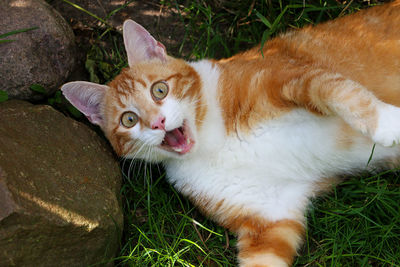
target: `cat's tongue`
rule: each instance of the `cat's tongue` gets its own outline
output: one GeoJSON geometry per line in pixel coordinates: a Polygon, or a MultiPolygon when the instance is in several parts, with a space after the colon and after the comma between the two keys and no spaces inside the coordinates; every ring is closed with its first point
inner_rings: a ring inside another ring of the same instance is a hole
{"type": "Polygon", "coordinates": [[[164,145],[168,145],[172,150],[181,154],[184,154],[190,150],[193,144],[190,139],[190,138],[185,135],[183,130],[182,127],[181,127],[170,131],[166,132],[164,139],[164,145]]]}

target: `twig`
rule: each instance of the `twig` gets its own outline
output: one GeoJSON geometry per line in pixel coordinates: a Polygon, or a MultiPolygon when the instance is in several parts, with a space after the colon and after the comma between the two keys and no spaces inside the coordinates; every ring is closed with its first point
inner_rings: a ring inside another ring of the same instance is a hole
{"type": "Polygon", "coordinates": [[[229,243],[230,243],[228,231],[225,229],[225,231],[226,243],[224,249],[224,253],[229,247],[229,243]]]}
{"type": "Polygon", "coordinates": [[[203,238],[201,234],[197,228],[196,222],[195,224],[193,221],[193,224],[194,228],[200,239],[203,244],[207,250],[209,250],[206,244],[205,243],[203,238]]]}

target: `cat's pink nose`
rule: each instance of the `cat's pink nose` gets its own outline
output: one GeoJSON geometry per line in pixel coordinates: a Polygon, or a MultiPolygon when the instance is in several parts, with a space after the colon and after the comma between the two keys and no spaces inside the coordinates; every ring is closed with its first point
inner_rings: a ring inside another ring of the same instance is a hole
{"type": "Polygon", "coordinates": [[[155,129],[164,130],[165,130],[165,118],[164,116],[160,116],[156,121],[151,124],[151,128],[155,130],[155,129]]]}

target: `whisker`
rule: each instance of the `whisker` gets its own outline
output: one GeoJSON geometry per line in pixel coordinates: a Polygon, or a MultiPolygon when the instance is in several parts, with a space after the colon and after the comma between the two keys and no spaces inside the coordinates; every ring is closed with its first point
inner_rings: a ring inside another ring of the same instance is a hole
{"type": "MultiPolygon", "coordinates": [[[[129,172],[130,175],[134,175],[132,174],[136,173],[137,161],[138,160],[132,159],[130,163],[129,172]]],[[[137,172],[138,172],[141,170],[139,169],[137,172]]]]}
{"type": "MultiPolygon", "coordinates": [[[[149,168],[148,171],[149,169],[149,176],[148,176],[150,184],[152,184],[152,177],[151,164],[147,163],[150,162],[151,161],[147,161],[146,160],[147,164],[146,169],[149,168]]],[[[153,147],[148,147],[147,155],[148,159],[150,159],[150,155],[153,153],[152,149],[153,151],[153,147]]]]}
{"type": "Polygon", "coordinates": [[[128,173],[126,173],[125,168],[125,166],[127,159],[126,157],[122,157],[120,160],[121,164],[121,168],[123,177],[126,179],[130,179],[129,174],[129,170],[128,168],[128,173]]]}

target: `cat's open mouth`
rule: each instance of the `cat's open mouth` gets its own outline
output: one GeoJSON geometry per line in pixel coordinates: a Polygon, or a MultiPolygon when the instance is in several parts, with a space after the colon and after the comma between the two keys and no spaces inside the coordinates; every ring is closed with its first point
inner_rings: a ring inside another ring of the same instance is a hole
{"type": "Polygon", "coordinates": [[[186,121],[184,121],[183,125],[170,131],[167,131],[163,140],[160,146],[163,149],[171,152],[175,152],[183,155],[190,151],[194,144],[194,140],[193,139],[189,128],[186,123],[186,121]]]}

